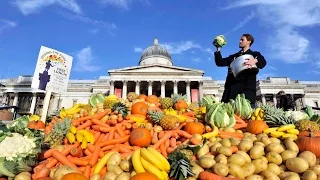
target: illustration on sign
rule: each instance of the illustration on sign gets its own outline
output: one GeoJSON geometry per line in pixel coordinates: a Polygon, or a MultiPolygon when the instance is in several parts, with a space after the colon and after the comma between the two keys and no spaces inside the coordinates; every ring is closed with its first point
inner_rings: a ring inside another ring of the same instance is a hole
{"type": "Polygon", "coordinates": [[[42,90],[49,91],[57,93],[61,93],[66,92],[69,78],[72,64],[72,57],[68,55],[50,48],[45,47],[41,45],[40,53],[39,53],[37,65],[35,70],[31,87],[42,90]]]}

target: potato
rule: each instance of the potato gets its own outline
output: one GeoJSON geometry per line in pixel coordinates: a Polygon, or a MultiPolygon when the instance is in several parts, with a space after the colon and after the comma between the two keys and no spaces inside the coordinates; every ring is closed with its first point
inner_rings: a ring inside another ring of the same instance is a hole
{"type": "Polygon", "coordinates": [[[95,174],[89,179],[92,180],[100,180],[101,178],[100,174],[95,174]]]}
{"type": "Polygon", "coordinates": [[[241,141],[237,139],[233,139],[233,137],[230,141],[232,146],[238,146],[239,145],[241,141]]]}
{"type": "Polygon", "coordinates": [[[256,135],[258,141],[261,142],[263,141],[261,141],[263,137],[268,137],[268,135],[263,133],[256,135]]]}
{"type": "Polygon", "coordinates": [[[204,155],[208,153],[209,152],[209,148],[207,144],[204,144],[197,153],[197,157],[199,158],[204,155]]]}
{"type": "Polygon", "coordinates": [[[193,177],[189,177],[185,180],[197,180],[197,179],[193,177]]]}
{"type": "Polygon", "coordinates": [[[304,172],[302,176],[302,180],[317,180],[317,175],[314,171],[310,170],[308,170],[304,172]]]}
{"type": "Polygon", "coordinates": [[[216,137],[211,137],[210,136],[209,141],[215,143],[213,142],[217,142],[217,141],[216,137]]]}
{"type": "Polygon", "coordinates": [[[298,153],[299,152],[299,148],[295,142],[291,141],[286,139],[285,141],[285,145],[287,150],[291,150],[297,152],[298,153]]]}
{"type": "Polygon", "coordinates": [[[298,157],[296,158],[292,158],[287,160],[286,162],[286,166],[289,170],[293,172],[300,173],[304,172],[309,168],[308,163],[303,159],[298,157]]]}
{"type": "Polygon", "coordinates": [[[261,172],[265,170],[267,170],[268,167],[267,162],[263,161],[265,160],[260,159],[256,159],[251,162],[255,165],[255,174],[259,174],[261,172]]]}
{"type": "Polygon", "coordinates": [[[274,163],[278,165],[280,165],[282,163],[282,159],[281,155],[275,152],[268,152],[266,156],[267,159],[269,163],[274,163]]]}
{"type": "Polygon", "coordinates": [[[256,142],[258,140],[256,136],[257,135],[253,135],[253,134],[248,137],[251,138],[253,142],[256,142]]]}
{"type": "Polygon", "coordinates": [[[211,154],[207,154],[200,157],[206,157],[212,159],[216,158],[215,157],[215,156],[211,154]]]}
{"type": "Polygon", "coordinates": [[[268,152],[272,152],[281,153],[286,150],[284,148],[281,144],[277,143],[270,143],[266,148],[268,152]]]}
{"type": "Polygon", "coordinates": [[[17,176],[15,176],[14,180],[31,180],[31,174],[28,172],[23,172],[19,173],[17,176]]]}
{"type": "Polygon", "coordinates": [[[231,147],[231,143],[229,139],[226,138],[224,139],[220,142],[222,146],[227,147],[231,147]]]}
{"type": "Polygon", "coordinates": [[[214,168],[212,168],[215,174],[222,176],[224,176],[224,177],[228,175],[229,171],[229,169],[227,165],[225,164],[220,163],[216,163],[213,167],[214,168]]]}
{"type": "Polygon", "coordinates": [[[276,143],[280,144],[281,142],[281,140],[277,138],[272,138],[274,137],[270,138],[269,138],[271,142],[272,143],[276,143]]]}
{"type": "Polygon", "coordinates": [[[107,162],[107,165],[118,165],[116,166],[120,165],[121,159],[121,155],[117,152],[115,153],[113,153],[110,157],[107,162]]]}
{"type": "Polygon", "coordinates": [[[313,166],[309,169],[313,170],[318,176],[320,173],[320,165],[314,165],[316,166],[313,166]]]}
{"type": "Polygon", "coordinates": [[[315,154],[310,151],[302,151],[304,152],[300,153],[298,157],[299,157],[307,161],[310,168],[311,167],[313,166],[316,165],[316,158],[315,154]]]}
{"type": "Polygon", "coordinates": [[[279,166],[281,173],[286,171],[287,169],[288,168],[284,165],[286,164],[282,164],[279,166]]]}
{"type": "Polygon", "coordinates": [[[297,157],[297,152],[295,151],[289,150],[285,150],[285,151],[281,153],[282,161],[284,162],[288,159],[297,157]]]}
{"type": "Polygon", "coordinates": [[[222,154],[226,156],[231,156],[232,155],[232,151],[231,148],[222,146],[223,147],[220,147],[217,149],[218,153],[222,154]]]}
{"type": "Polygon", "coordinates": [[[261,174],[265,179],[272,180],[280,180],[280,179],[277,175],[270,171],[266,170],[265,170],[261,172],[261,174]]]}
{"type": "Polygon", "coordinates": [[[253,141],[249,140],[243,140],[239,143],[238,148],[238,149],[243,151],[246,152],[250,150],[253,146],[253,141]]]}
{"type": "Polygon", "coordinates": [[[255,165],[252,163],[246,163],[246,164],[242,166],[242,170],[244,177],[246,177],[254,174],[255,170],[255,165]]]}
{"type": "Polygon", "coordinates": [[[239,165],[233,164],[229,164],[227,165],[229,169],[229,174],[235,177],[242,179],[244,179],[244,175],[242,171],[242,169],[239,165]]]}
{"type": "Polygon", "coordinates": [[[282,180],[292,179],[293,180],[300,180],[300,177],[297,173],[293,172],[283,172],[279,174],[279,178],[282,180]],[[295,178],[297,179],[294,179],[295,178]]]}
{"type": "Polygon", "coordinates": [[[261,143],[263,142],[256,141],[255,143],[254,141],[254,146],[257,145],[259,145],[265,147],[265,144],[261,143]]]}
{"type": "Polygon", "coordinates": [[[277,175],[279,175],[281,173],[281,169],[280,168],[277,164],[273,163],[269,163],[268,166],[267,170],[271,171],[272,172],[277,175]]]}
{"type": "Polygon", "coordinates": [[[199,141],[202,141],[203,138],[202,137],[200,134],[194,134],[193,133],[192,138],[194,138],[199,141]]]}
{"type": "Polygon", "coordinates": [[[225,128],[224,131],[227,132],[235,132],[235,129],[233,128],[225,128]]]}
{"type": "Polygon", "coordinates": [[[210,168],[212,168],[214,164],[216,164],[215,160],[212,159],[208,157],[199,157],[201,158],[197,161],[200,163],[198,163],[201,167],[205,169],[210,168]]]}
{"type": "Polygon", "coordinates": [[[245,132],[243,133],[245,138],[251,136],[251,133],[247,132],[245,132]]]}
{"type": "Polygon", "coordinates": [[[218,142],[216,143],[212,146],[211,145],[210,152],[217,152],[217,149],[220,147],[222,147],[222,144],[218,142]]]}
{"type": "Polygon", "coordinates": [[[260,158],[261,160],[268,164],[268,161],[266,157],[264,156],[260,158]]]}
{"type": "Polygon", "coordinates": [[[263,180],[263,177],[259,175],[251,175],[247,177],[246,176],[246,180],[263,180]]]}
{"type": "Polygon", "coordinates": [[[251,158],[250,157],[246,152],[242,151],[237,151],[236,154],[240,154],[241,155],[245,158],[246,162],[251,162],[251,158]]]}
{"type": "Polygon", "coordinates": [[[253,159],[256,159],[261,158],[264,154],[264,147],[260,145],[254,145],[250,150],[249,155],[250,153],[250,157],[253,159]]]}
{"type": "Polygon", "coordinates": [[[270,144],[271,142],[270,138],[268,136],[264,136],[261,138],[261,142],[266,146],[270,144]]]}
{"type": "Polygon", "coordinates": [[[235,165],[243,166],[246,162],[246,160],[242,155],[238,154],[232,154],[228,159],[228,163],[237,164],[235,165]]]}
{"type": "Polygon", "coordinates": [[[54,174],[57,168],[52,168],[50,171],[49,177],[52,179],[54,179],[54,174]]]}
{"type": "Polygon", "coordinates": [[[132,171],[130,175],[131,177],[137,174],[135,171],[132,171]]]}
{"type": "Polygon", "coordinates": [[[192,167],[191,168],[192,172],[196,175],[193,177],[198,178],[200,173],[204,171],[204,169],[195,163],[191,163],[192,167]]]}
{"type": "Polygon", "coordinates": [[[132,165],[131,161],[126,160],[122,160],[120,163],[120,165],[119,165],[122,170],[128,172],[132,169],[132,165]]]}
{"type": "Polygon", "coordinates": [[[227,157],[225,155],[221,154],[219,154],[219,155],[215,157],[216,164],[217,163],[221,163],[227,165],[227,157]]]}
{"type": "Polygon", "coordinates": [[[121,173],[117,176],[116,180],[130,180],[130,173],[127,172],[123,172],[121,173]]]}
{"type": "Polygon", "coordinates": [[[103,180],[116,180],[117,176],[118,175],[114,172],[108,172],[104,175],[103,180]]]}
{"type": "Polygon", "coordinates": [[[320,158],[317,158],[316,163],[318,165],[320,165],[320,158]]]}
{"type": "Polygon", "coordinates": [[[59,166],[56,170],[53,176],[53,179],[55,180],[59,180],[65,175],[72,172],[77,172],[75,169],[69,166],[63,165],[64,166],[59,166]]]}
{"type": "Polygon", "coordinates": [[[124,171],[118,166],[116,165],[107,165],[107,172],[113,172],[117,175],[118,175],[124,171]]]}

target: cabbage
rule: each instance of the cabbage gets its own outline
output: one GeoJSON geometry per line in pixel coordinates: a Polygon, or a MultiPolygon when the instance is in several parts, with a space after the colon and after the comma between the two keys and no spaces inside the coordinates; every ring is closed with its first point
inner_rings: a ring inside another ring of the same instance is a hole
{"type": "Polygon", "coordinates": [[[287,111],[285,114],[285,116],[294,120],[294,121],[307,120],[309,119],[309,115],[307,113],[299,111],[287,111]]]}
{"type": "Polygon", "coordinates": [[[206,123],[210,124],[212,127],[215,126],[219,128],[224,128],[233,127],[235,124],[234,112],[233,109],[230,104],[220,103],[215,103],[211,105],[209,105],[208,110],[206,116],[206,123]]]}
{"type": "Polygon", "coordinates": [[[227,44],[227,42],[224,36],[223,35],[219,35],[214,38],[214,43],[213,41],[214,46],[219,47],[221,47],[227,44]]]}
{"type": "Polygon", "coordinates": [[[230,104],[232,105],[234,109],[234,113],[242,119],[250,119],[253,110],[252,109],[250,101],[247,99],[246,99],[244,94],[238,94],[235,100],[230,100],[230,104]]]}

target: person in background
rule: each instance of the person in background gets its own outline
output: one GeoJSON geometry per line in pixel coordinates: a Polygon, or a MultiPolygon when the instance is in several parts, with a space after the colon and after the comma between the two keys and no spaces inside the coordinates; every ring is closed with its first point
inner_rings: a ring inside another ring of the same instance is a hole
{"type": "Polygon", "coordinates": [[[280,91],[278,94],[280,95],[280,101],[278,107],[279,108],[283,109],[284,111],[293,110],[294,110],[293,102],[290,96],[289,98],[285,93],[284,91],[280,91]]]}
{"type": "Polygon", "coordinates": [[[235,99],[238,94],[245,94],[246,99],[250,100],[251,105],[254,109],[256,100],[256,74],[247,74],[239,79],[236,79],[233,74],[230,67],[231,62],[238,57],[245,54],[249,54],[256,58],[248,59],[247,60],[244,65],[250,68],[255,65],[260,69],[264,68],[266,66],[266,62],[265,58],[261,54],[261,53],[257,51],[253,51],[250,49],[254,41],[254,37],[249,34],[243,34],[240,39],[239,45],[240,51],[227,57],[223,58],[220,51],[221,48],[216,46],[216,51],[214,54],[215,62],[218,67],[228,67],[228,72],[224,88],[225,88],[221,101],[227,103],[231,99],[235,99]]]}

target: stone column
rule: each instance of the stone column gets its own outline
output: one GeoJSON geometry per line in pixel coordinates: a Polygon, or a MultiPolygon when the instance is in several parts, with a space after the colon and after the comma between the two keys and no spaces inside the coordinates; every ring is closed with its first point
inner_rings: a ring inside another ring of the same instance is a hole
{"type": "Polygon", "coordinates": [[[140,93],[140,81],[138,80],[137,79],[135,89],[135,93],[139,95],[140,93]]]}
{"type": "Polygon", "coordinates": [[[191,94],[190,90],[191,92],[190,87],[190,81],[186,81],[186,89],[187,101],[190,102],[191,102],[191,97],[190,92],[191,94]]]}
{"type": "Polygon", "coordinates": [[[203,81],[199,81],[199,101],[202,101],[203,95],[203,81]]]}
{"type": "Polygon", "coordinates": [[[5,105],[7,104],[7,93],[5,92],[3,92],[2,97],[2,102],[1,103],[5,105]]]}
{"type": "Polygon", "coordinates": [[[161,97],[164,98],[165,96],[165,87],[166,81],[161,81],[161,97]]]}
{"type": "Polygon", "coordinates": [[[273,94],[273,102],[275,107],[277,107],[277,99],[276,94],[273,94]]]}
{"type": "Polygon", "coordinates": [[[33,93],[32,101],[31,104],[30,108],[29,113],[34,114],[35,107],[36,105],[37,93],[33,93]]]}
{"type": "Polygon", "coordinates": [[[110,88],[109,93],[110,95],[114,95],[114,83],[115,83],[112,79],[110,82],[110,88]]]}
{"type": "Polygon", "coordinates": [[[153,81],[148,81],[148,95],[152,95],[152,87],[153,81]]]}
{"type": "Polygon", "coordinates": [[[261,94],[262,101],[262,105],[266,105],[266,103],[265,94],[261,94]]]}
{"type": "MultiPolygon", "coordinates": [[[[15,91],[14,96],[13,105],[11,106],[18,106],[18,93],[16,92],[15,91]]],[[[14,112],[13,108],[11,111],[14,112]]]]}
{"type": "Polygon", "coordinates": [[[127,81],[123,81],[122,95],[122,99],[126,99],[127,97],[127,81]]]}
{"type": "Polygon", "coordinates": [[[305,95],[306,94],[302,94],[302,107],[305,107],[306,106],[305,95]]]}
{"type": "Polygon", "coordinates": [[[173,88],[173,92],[174,94],[178,94],[178,82],[180,81],[173,81],[174,87],[173,88]]]}

